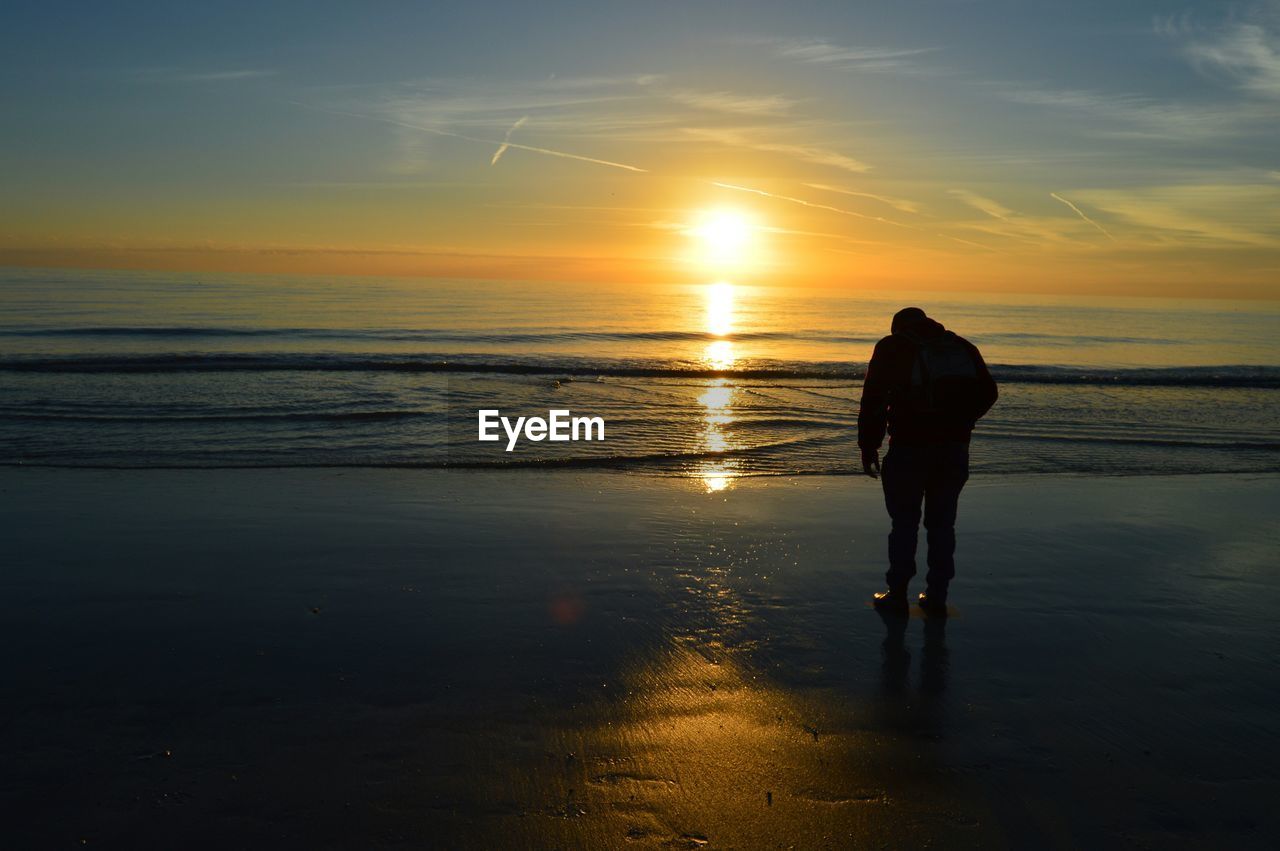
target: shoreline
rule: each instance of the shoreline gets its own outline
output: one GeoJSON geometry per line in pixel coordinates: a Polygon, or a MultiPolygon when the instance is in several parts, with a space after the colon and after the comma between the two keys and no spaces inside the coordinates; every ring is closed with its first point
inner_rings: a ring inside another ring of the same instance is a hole
{"type": "MultiPolygon", "coordinates": [[[[703,477],[689,471],[663,471],[653,468],[636,467],[630,460],[612,466],[591,458],[533,459],[526,462],[502,463],[463,462],[438,465],[414,462],[356,463],[243,464],[191,465],[127,465],[0,462],[0,470],[69,471],[112,473],[216,473],[220,471],[263,474],[292,472],[339,473],[401,473],[448,474],[471,473],[506,475],[511,473],[618,476],[664,482],[698,482],[703,477]]],[[[971,470],[966,488],[1006,481],[1015,483],[1030,479],[1092,480],[1137,479],[1180,479],[1189,477],[1256,478],[1280,477],[1280,470],[1198,470],[1146,472],[1064,471],[1031,470],[1024,472],[979,470],[971,470]]],[[[860,469],[775,472],[734,472],[731,477],[735,486],[752,482],[821,479],[854,479],[869,478],[860,469]]]]}

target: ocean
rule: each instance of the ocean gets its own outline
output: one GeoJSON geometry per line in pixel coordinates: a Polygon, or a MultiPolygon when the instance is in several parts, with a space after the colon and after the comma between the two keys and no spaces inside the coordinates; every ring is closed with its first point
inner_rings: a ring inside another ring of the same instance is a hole
{"type": "Polygon", "coordinates": [[[474,281],[9,269],[0,271],[0,464],[117,468],[288,467],[594,467],[687,478],[711,491],[729,487],[742,476],[855,473],[857,403],[866,362],[897,308],[915,304],[980,347],[1001,388],[1001,399],[974,434],[972,465],[975,475],[1280,472],[1280,306],[1267,302],[1025,296],[780,288],[711,282],[633,286],[474,281]],[[514,450],[476,440],[476,411],[494,408],[509,416],[545,415],[552,407],[606,420],[604,442],[522,443],[514,450]]]}

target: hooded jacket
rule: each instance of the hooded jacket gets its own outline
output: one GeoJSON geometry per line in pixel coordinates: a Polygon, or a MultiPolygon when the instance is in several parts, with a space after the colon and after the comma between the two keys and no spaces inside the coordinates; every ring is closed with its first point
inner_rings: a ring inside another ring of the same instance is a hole
{"type": "Polygon", "coordinates": [[[987,413],[999,397],[997,387],[977,347],[947,330],[939,323],[919,313],[894,323],[894,333],[881,339],[876,345],[865,376],[858,419],[858,443],[862,450],[880,449],[887,429],[892,444],[913,445],[948,442],[968,442],[977,420],[987,413]],[[921,413],[908,403],[913,369],[921,344],[942,335],[955,335],[972,356],[977,372],[977,390],[972,409],[960,415],[931,412],[921,413]]]}

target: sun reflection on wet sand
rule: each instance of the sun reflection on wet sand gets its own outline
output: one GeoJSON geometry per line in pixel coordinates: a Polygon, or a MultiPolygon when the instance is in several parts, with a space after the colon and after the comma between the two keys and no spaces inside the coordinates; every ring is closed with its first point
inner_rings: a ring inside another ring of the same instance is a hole
{"type": "Polygon", "coordinates": [[[729,487],[735,477],[721,465],[711,465],[703,468],[700,475],[708,492],[713,493],[722,491],[729,487]]]}
{"type": "MultiPolygon", "coordinates": [[[[935,844],[976,848],[992,842],[980,800],[938,768],[935,742],[927,736],[885,736],[874,715],[876,701],[852,700],[825,690],[787,688],[764,675],[751,656],[761,639],[761,613],[743,592],[740,572],[749,564],[715,547],[708,562],[692,551],[673,551],[668,571],[661,572],[659,614],[672,615],[665,639],[636,653],[620,673],[619,690],[576,709],[527,750],[533,771],[514,775],[525,779],[500,791],[521,801],[520,818],[507,819],[514,836],[534,844],[610,847],[626,842],[649,847],[861,847],[935,844]]],[[[709,387],[702,400],[727,403],[724,384],[709,387]]],[[[920,716],[893,705],[906,718],[897,724],[919,726],[920,716]]]]}

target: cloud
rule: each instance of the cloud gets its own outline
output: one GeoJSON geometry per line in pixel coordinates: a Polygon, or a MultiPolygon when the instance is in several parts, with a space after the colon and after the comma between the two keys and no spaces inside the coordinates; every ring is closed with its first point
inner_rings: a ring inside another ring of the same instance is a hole
{"type": "Polygon", "coordinates": [[[951,222],[953,227],[1018,241],[1040,248],[1053,247],[1084,247],[1089,244],[1082,239],[1082,225],[1087,223],[1090,227],[1101,229],[1099,225],[1086,217],[1074,205],[1057,195],[1052,196],[1076,210],[1080,220],[1064,220],[1060,217],[1026,215],[1015,211],[997,201],[966,189],[949,189],[949,193],[970,207],[984,214],[987,218],[979,220],[951,222]]]}
{"type": "MultiPolygon", "coordinates": [[[[510,148],[634,172],[647,172],[645,168],[610,160],[560,150],[522,144],[509,141],[509,137],[501,141],[476,137],[471,135],[448,131],[380,116],[320,107],[300,102],[291,101],[295,105],[336,115],[390,124],[411,130],[488,145],[496,146],[502,149],[510,148]]],[[[516,127],[524,122],[517,121],[516,127]]]]}
{"type": "Polygon", "coordinates": [[[952,189],[947,191],[972,207],[994,218],[1007,222],[1013,211],[998,202],[965,189],[952,189]]]}
{"type": "Polygon", "coordinates": [[[722,91],[700,91],[688,89],[678,89],[669,92],[668,96],[675,102],[699,109],[738,114],[761,116],[773,116],[785,114],[796,104],[796,100],[779,95],[745,95],[722,91]]]}
{"type": "Polygon", "coordinates": [[[274,75],[278,72],[264,69],[239,69],[182,75],[176,78],[184,81],[205,82],[230,81],[260,78],[274,75]]]}
{"type": "Polygon", "coordinates": [[[662,81],[657,75],[622,75],[618,76],[550,77],[532,80],[505,81],[464,78],[430,78],[393,84],[335,87],[313,91],[314,102],[301,104],[337,114],[381,122],[401,129],[397,139],[398,159],[386,166],[398,174],[422,172],[437,153],[430,144],[429,136],[450,137],[492,146],[489,163],[495,164],[513,149],[636,171],[646,170],[615,157],[592,156],[578,150],[598,148],[639,123],[653,97],[646,89],[662,81]],[[510,135],[526,121],[536,123],[538,136],[548,144],[514,143],[510,135]]]}
{"type": "Polygon", "coordinates": [[[913,226],[880,217],[827,205],[812,202],[795,197],[778,194],[755,188],[713,181],[711,184],[720,188],[752,194],[815,209],[904,228],[914,229],[913,226]]]}
{"type": "Polygon", "coordinates": [[[823,191],[831,192],[856,197],[862,197],[872,199],[888,205],[902,212],[915,214],[919,212],[919,207],[915,202],[907,200],[866,192],[850,190],[825,184],[813,183],[806,183],[805,186],[823,191]]]}
{"type": "MultiPolygon", "coordinates": [[[[866,171],[867,164],[816,143],[832,126],[832,122],[787,116],[799,101],[776,93],[741,92],[676,85],[662,75],[628,75],[612,77],[551,78],[513,81],[435,78],[392,85],[356,86],[316,91],[317,103],[340,113],[385,119],[388,123],[432,133],[494,140],[498,160],[520,145],[504,145],[515,121],[527,119],[546,149],[570,151],[580,148],[608,149],[618,154],[609,160],[650,159],[658,146],[688,144],[691,135],[725,145],[771,151],[806,161],[856,172],[866,171]]],[[[400,158],[392,167],[403,174],[421,171],[429,161],[430,149],[421,132],[400,134],[400,158]]]]}
{"type": "Polygon", "coordinates": [[[1280,187],[1263,184],[1183,184],[1125,189],[1074,190],[1073,195],[1083,201],[1146,230],[1149,241],[1162,244],[1201,245],[1222,248],[1245,246],[1280,248],[1280,222],[1273,214],[1280,205],[1280,187]]]}
{"type": "Polygon", "coordinates": [[[980,84],[1013,103],[1047,108],[1079,118],[1065,129],[1097,138],[1133,139],[1148,144],[1207,145],[1227,139],[1273,136],[1280,117],[1270,99],[1280,98],[1280,0],[1273,0],[1221,25],[1208,27],[1196,24],[1189,12],[1155,21],[1155,33],[1176,42],[1179,53],[1202,73],[1228,79],[1244,97],[1198,97],[1193,94],[1162,98],[1134,92],[1111,92],[1032,85],[1003,81],[990,81],[980,84]]]}
{"type": "Polygon", "coordinates": [[[744,39],[747,44],[765,47],[777,58],[836,68],[875,71],[900,71],[916,67],[914,60],[922,55],[934,52],[937,48],[912,48],[853,46],[838,45],[821,39],[806,40],[775,38],[744,39]]]}
{"type": "Polygon", "coordinates": [[[540,125],[550,126],[562,118],[570,122],[583,113],[613,107],[619,110],[645,96],[633,78],[558,78],[545,80],[497,83],[464,79],[432,79],[389,86],[355,90],[347,94],[346,108],[363,109],[417,124],[453,128],[494,130],[507,127],[522,115],[538,114],[540,125]]]}
{"type": "Polygon", "coordinates": [[[627,164],[554,149],[515,143],[505,140],[501,142],[425,127],[417,127],[407,124],[402,124],[405,128],[421,130],[428,133],[489,145],[498,145],[501,149],[510,148],[561,158],[635,172],[645,172],[647,169],[627,164]]]}
{"type": "Polygon", "coordinates": [[[870,170],[871,166],[861,161],[832,150],[809,144],[792,143],[753,138],[748,133],[734,129],[685,128],[685,133],[695,138],[734,147],[741,147],[755,150],[782,154],[801,161],[835,168],[855,173],[863,173],[870,170]]]}
{"type": "Polygon", "coordinates": [[[1076,125],[1077,130],[1097,137],[1130,138],[1146,141],[1203,143],[1233,135],[1239,135],[1275,120],[1274,109],[1246,103],[1200,103],[1164,101],[1132,93],[1107,93],[1085,90],[1060,90],[1032,87],[1001,82],[984,84],[1008,101],[1076,113],[1088,120],[1087,124],[1076,125]]]}
{"type": "Polygon", "coordinates": [[[938,232],[937,236],[951,240],[957,243],[987,251],[998,251],[991,247],[965,239],[948,234],[938,232]]]}
{"type": "Polygon", "coordinates": [[[171,68],[151,68],[134,71],[132,76],[138,79],[184,83],[229,82],[248,80],[274,76],[279,72],[269,69],[230,69],[196,72],[171,68]]]}
{"type": "Polygon", "coordinates": [[[1177,23],[1167,22],[1157,28],[1168,35],[1187,37],[1183,50],[1199,70],[1225,74],[1244,90],[1269,98],[1280,98],[1280,2],[1256,7],[1246,21],[1233,21],[1204,34],[1197,33],[1186,18],[1177,23]]]}

